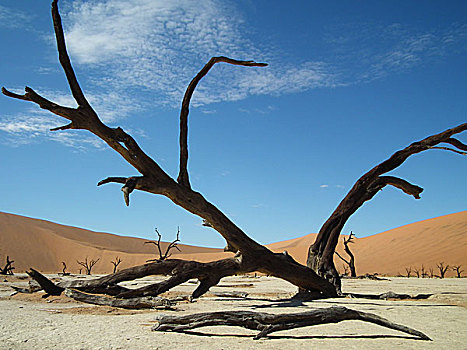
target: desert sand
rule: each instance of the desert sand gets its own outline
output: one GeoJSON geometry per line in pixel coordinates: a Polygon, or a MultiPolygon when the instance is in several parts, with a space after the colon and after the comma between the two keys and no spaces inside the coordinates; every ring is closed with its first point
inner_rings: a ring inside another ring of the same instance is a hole
{"type": "MultiPolygon", "coordinates": [[[[421,293],[435,293],[428,300],[405,300],[401,301],[356,299],[349,298],[320,300],[296,305],[279,299],[290,297],[296,288],[285,281],[270,277],[236,276],[223,279],[219,285],[212,288],[212,292],[239,290],[249,293],[247,299],[233,299],[217,297],[210,292],[193,303],[185,302],[178,303],[173,311],[161,310],[132,311],[80,303],[62,296],[42,299],[41,293],[12,295],[11,285],[23,286],[27,284],[24,273],[11,277],[4,277],[0,283],[0,348],[5,349],[234,349],[465,349],[467,342],[467,279],[450,278],[441,279],[392,278],[386,281],[343,279],[344,292],[380,293],[390,290],[400,293],[416,294],[421,293]],[[199,312],[229,310],[248,310],[272,313],[300,312],[315,308],[328,307],[338,305],[373,313],[421,331],[431,337],[433,341],[421,341],[402,333],[359,321],[345,321],[338,324],[316,326],[273,333],[269,338],[258,340],[251,339],[255,332],[236,327],[203,327],[189,334],[150,331],[158,314],[187,314],[199,312]]],[[[166,294],[167,297],[190,293],[195,287],[195,281],[189,281],[166,294]]],[[[150,282],[156,277],[147,277],[137,282],[127,282],[127,286],[136,287],[150,282]]]]}
{"type": "MultiPolygon", "coordinates": [[[[0,263],[4,263],[5,256],[9,255],[15,262],[16,272],[23,272],[32,267],[44,272],[53,273],[61,271],[63,261],[67,262],[68,272],[79,273],[79,266],[75,260],[82,260],[86,257],[93,259],[100,259],[93,269],[93,273],[111,273],[113,268],[111,261],[118,256],[123,262],[117,267],[121,269],[141,264],[147,260],[155,258],[155,247],[144,243],[143,239],[119,236],[107,233],[100,233],[41,220],[0,212],[0,263]]],[[[467,266],[467,211],[417,222],[364,238],[357,238],[351,248],[356,258],[357,274],[378,273],[382,275],[395,276],[405,273],[405,267],[420,268],[423,263],[426,270],[433,268],[435,273],[439,273],[436,267],[437,263],[442,262],[446,264],[467,266]]],[[[305,263],[308,246],[314,242],[316,233],[297,238],[268,245],[275,252],[286,251],[301,263],[305,263]]],[[[211,261],[232,256],[219,249],[195,247],[180,244],[181,252],[174,251],[173,258],[202,261],[211,261]]],[[[345,256],[341,239],[337,248],[338,252],[345,256]]],[[[342,262],[336,257],[336,267],[342,271],[342,262]]],[[[455,276],[454,270],[449,269],[446,276],[455,276]]]]}

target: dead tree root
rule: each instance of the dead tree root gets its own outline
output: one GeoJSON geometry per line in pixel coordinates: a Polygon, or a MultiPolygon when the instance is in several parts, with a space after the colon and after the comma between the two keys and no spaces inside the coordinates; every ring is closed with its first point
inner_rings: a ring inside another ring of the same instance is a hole
{"type": "Polygon", "coordinates": [[[316,309],[302,313],[272,314],[247,311],[226,311],[178,316],[168,315],[161,315],[157,317],[157,324],[151,329],[155,331],[164,331],[183,332],[200,327],[211,326],[237,326],[260,331],[253,339],[259,339],[277,331],[330,323],[336,323],[347,320],[358,320],[373,323],[391,329],[400,331],[414,336],[421,340],[431,340],[428,336],[421,332],[416,330],[393,322],[374,314],[358,311],[339,306],[339,307],[322,308],[316,309]]]}

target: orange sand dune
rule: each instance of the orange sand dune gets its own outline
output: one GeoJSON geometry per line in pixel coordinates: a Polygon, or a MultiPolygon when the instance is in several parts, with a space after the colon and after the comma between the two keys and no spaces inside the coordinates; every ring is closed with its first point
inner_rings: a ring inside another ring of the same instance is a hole
{"type": "MultiPolygon", "coordinates": [[[[0,265],[4,263],[6,254],[15,261],[15,271],[21,272],[33,267],[44,272],[59,272],[62,268],[62,260],[66,263],[68,272],[77,273],[80,267],[76,261],[83,261],[87,256],[89,260],[100,259],[93,269],[93,273],[111,273],[113,269],[111,262],[118,256],[122,261],[118,267],[119,269],[142,264],[147,260],[155,258],[156,247],[151,244],[144,244],[147,240],[136,238],[119,236],[107,233],[100,233],[74,227],[62,225],[46,221],[0,212],[0,265]]],[[[221,249],[205,248],[179,244],[181,253],[175,250],[171,257],[176,258],[203,261],[210,261],[214,259],[231,256],[231,253],[224,253],[221,249]]],[[[167,243],[163,243],[164,248],[167,243]]]]}
{"type": "MultiPolygon", "coordinates": [[[[110,262],[118,256],[122,259],[119,269],[144,263],[148,259],[154,258],[155,247],[144,243],[143,239],[119,236],[106,233],[99,233],[82,229],[0,212],[0,264],[4,263],[5,255],[9,255],[15,262],[16,271],[20,272],[32,267],[45,272],[57,272],[61,270],[61,261],[66,261],[69,272],[76,273],[80,269],[75,260],[83,260],[86,256],[90,259],[100,259],[93,269],[94,273],[109,273],[114,268],[110,262]]],[[[377,272],[381,274],[394,275],[405,272],[405,267],[419,268],[423,263],[426,269],[433,267],[436,271],[436,264],[442,261],[447,264],[467,266],[467,211],[457,213],[414,223],[364,238],[357,238],[351,248],[356,257],[357,274],[377,272]]],[[[279,252],[286,250],[299,262],[305,263],[308,246],[314,241],[316,234],[310,234],[299,238],[271,244],[267,246],[274,251],[279,252]]],[[[203,261],[208,261],[233,256],[218,249],[181,245],[181,253],[175,251],[172,257],[176,258],[203,261]]],[[[337,250],[344,256],[341,240],[337,250]]],[[[337,257],[336,266],[341,269],[342,263],[337,257]]],[[[452,276],[453,272],[449,270],[448,275],[452,276]]]]}
{"type": "MultiPolygon", "coordinates": [[[[374,273],[392,275],[405,274],[405,267],[420,268],[422,263],[427,271],[431,267],[436,271],[436,265],[440,262],[451,265],[462,265],[467,268],[467,211],[457,213],[417,222],[374,235],[362,238],[358,238],[349,246],[355,257],[357,274],[374,273]]],[[[285,250],[299,262],[305,263],[308,248],[315,240],[317,234],[310,234],[299,238],[271,244],[267,246],[274,251],[280,252],[285,250]]],[[[343,250],[342,237],[338,245],[337,250],[343,257],[348,258],[343,250]]],[[[344,262],[335,256],[335,263],[338,270],[343,271],[342,266],[344,262]]],[[[453,276],[454,272],[449,270],[446,276],[453,276]]]]}

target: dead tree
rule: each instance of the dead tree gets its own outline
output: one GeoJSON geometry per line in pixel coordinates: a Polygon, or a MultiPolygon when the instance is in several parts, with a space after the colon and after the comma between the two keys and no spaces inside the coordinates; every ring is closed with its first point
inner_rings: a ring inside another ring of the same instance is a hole
{"type": "Polygon", "coordinates": [[[331,215],[321,227],[314,243],[308,249],[307,266],[311,268],[319,275],[334,285],[337,292],[341,294],[341,282],[333,261],[333,256],[343,227],[352,214],[366,202],[370,200],[385,187],[389,185],[397,188],[419,200],[422,188],[403,179],[385,174],[401,166],[410,156],[432,149],[451,151],[466,156],[467,146],[453,136],[467,130],[467,122],[455,127],[413,143],[403,149],[396,152],[386,160],[376,166],[359,178],[331,215]],[[453,147],[439,146],[441,144],[448,144],[453,147]]]}
{"type": "Polygon", "coordinates": [[[430,278],[434,278],[434,271],[433,267],[430,267],[429,270],[429,276],[430,278]]]}
{"type": "Polygon", "coordinates": [[[445,274],[449,267],[449,265],[444,266],[444,262],[440,262],[437,266],[439,270],[440,274],[439,276],[441,279],[445,277],[445,274]]]}
{"type": "Polygon", "coordinates": [[[417,277],[418,278],[420,278],[420,269],[415,267],[413,270],[415,274],[417,277]]]}
{"type": "Polygon", "coordinates": [[[113,273],[116,273],[117,269],[117,267],[121,262],[122,261],[118,256],[114,259],[116,260],[111,261],[112,265],[114,266],[113,271],[113,273]]]}
{"type": "Polygon", "coordinates": [[[456,265],[458,266],[454,266],[451,268],[455,271],[456,271],[457,278],[461,278],[461,275],[464,270],[461,270],[462,265],[456,265]]]}
{"type": "Polygon", "coordinates": [[[423,278],[429,277],[428,276],[427,271],[426,271],[424,266],[422,263],[420,270],[422,279],[423,278]]]}
{"type": "Polygon", "coordinates": [[[65,262],[63,260],[62,263],[63,267],[62,271],[62,275],[65,276],[70,275],[70,273],[66,272],[67,267],[65,262]]]}
{"type": "Polygon", "coordinates": [[[348,245],[350,243],[354,243],[353,239],[355,236],[352,231],[351,231],[347,239],[343,237],[344,248],[345,252],[349,255],[350,259],[348,260],[344,259],[336,250],[336,255],[348,265],[350,269],[351,277],[357,277],[355,266],[355,258],[348,245]]]}
{"type": "Polygon", "coordinates": [[[158,255],[159,253],[159,258],[147,260],[147,262],[157,261],[161,261],[165,260],[171,256],[170,250],[175,249],[179,251],[181,251],[178,246],[180,230],[178,226],[176,237],[175,240],[168,244],[166,248],[165,253],[162,253],[161,240],[162,236],[159,232],[157,228],[155,228],[155,232],[156,232],[158,236],[158,240],[156,241],[148,241],[144,243],[146,244],[153,244],[157,247],[158,255]]]}
{"type": "Polygon", "coordinates": [[[410,267],[405,267],[406,275],[407,278],[410,278],[412,272],[412,268],[410,267]]]}
{"type": "Polygon", "coordinates": [[[91,271],[93,267],[100,259],[94,260],[93,259],[89,261],[88,260],[87,256],[84,261],[78,261],[77,259],[77,263],[83,267],[84,267],[87,275],[91,275],[91,271]]]}
{"type": "Polygon", "coordinates": [[[0,270],[0,274],[3,275],[14,275],[13,270],[16,268],[11,265],[15,262],[12,260],[10,260],[9,256],[6,256],[6,263],[3,269],[1,267],[0,270]]]}
{"type": "Polygon", "coordinates": [[[467,130],[467,123],[455,127],[417,142],[398,152],[360,178],[335,211],[322,227],[314,244],[310,249],[308,267],[298,263],[288,254],[274,253],[248,236],[223,213],[200,193],[191,188],[188,170],[188,119],[191,97],[201,79],[218,63],[249,67],[264,67],[268,64],[251,61],[241,61],[222,56],[211,58],[189,84],[184,96],[180,113],[180,156],[179,173],[176,180],[172,178],[151,158],[142,150],[134,139],[120,127],[112,128],[103,123],[86,98],[79,84],[67,53],[63,29],[56,0],[52,1],[52,15],[59,58],[72,94],[78,106],[74,108],[62,106],[47,99],[26,86],[24,94],[16,94],[2,87],[2,93],[9,97],[35,103],[40,107],[68,120],[68,124],[55,128],[51,131],[74,130],[87,130],[102,140],[136,170],[140,175],[111,177],[101,180],[98,185],[113,183],[123,184],[122,190],[126,206],[130,204],[130,196],[134,189],[165,196],[175,204],[204,220],[226,240],[228,250],[236,253],[234,257],[206,263],[173,259],[159,260],[90,281],[75,281],[75,288],[81,284],[82,291],[111,294],[123,298],[155,296],[192,278],[196,278],[201,282],[191,296],[199,297],[226,276],[257,271],[286,280],[317,297],[336,297],[340,292],[340,280],[332,260],[339,235],[346,220],[366,201],[370,200],[376,193],[387,185],[393,185],[418,199],[422,189],[396,177],[381,175],[401,165],[409,156],[429,149],[440,148],[465,153],[452,148],[436,146],[441,143],[449,143],[455,148],[465,151],[467,146],[451,136],[467,130]],[[153,285],[127,291],[117,283],[152,274],[163,274],[171,276],[166,280],[153,285]]]}

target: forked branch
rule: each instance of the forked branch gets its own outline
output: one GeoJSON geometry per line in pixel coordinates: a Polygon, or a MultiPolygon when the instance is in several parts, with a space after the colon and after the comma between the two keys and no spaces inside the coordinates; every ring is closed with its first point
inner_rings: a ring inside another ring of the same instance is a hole
{"type": "Polygon", "coordinates": [[[190,188],[189,176],[187,168],[188,158],[188,119],[190,102],[193,94],[199,82],[209,71],[216,63],[222,62],[234,65],[253,67],[264,67],[268,65],[265,63],[259,63],[252,61],[241,61],[221,56],[219,57],[212,57],[208,62],[191,81],[186,90],[182,103],[180,114],[180,165],[179,174],[177,179],[178,183],[188,188],[190,188]]]}
{"type": "Polygon", "coordinates": [[[181,251],[178,246],[180,230],[178,226],[176,237],[175,240],[168,244],[166,248],[165,253],[162,253],[161,240],[162,236],[159,232],[157,228],[155,228],[155,232],[156,232],[158,236],[158,240],[156,241],[147,241],[143,243],[147,244],[154,244],[157,248],[159,254],[159,258],[147,260],[147,262],[156,261],[161,261],[165,260],[171,256],[170,250],[175,249],[179,251],[180,252],[181,251]]]}

